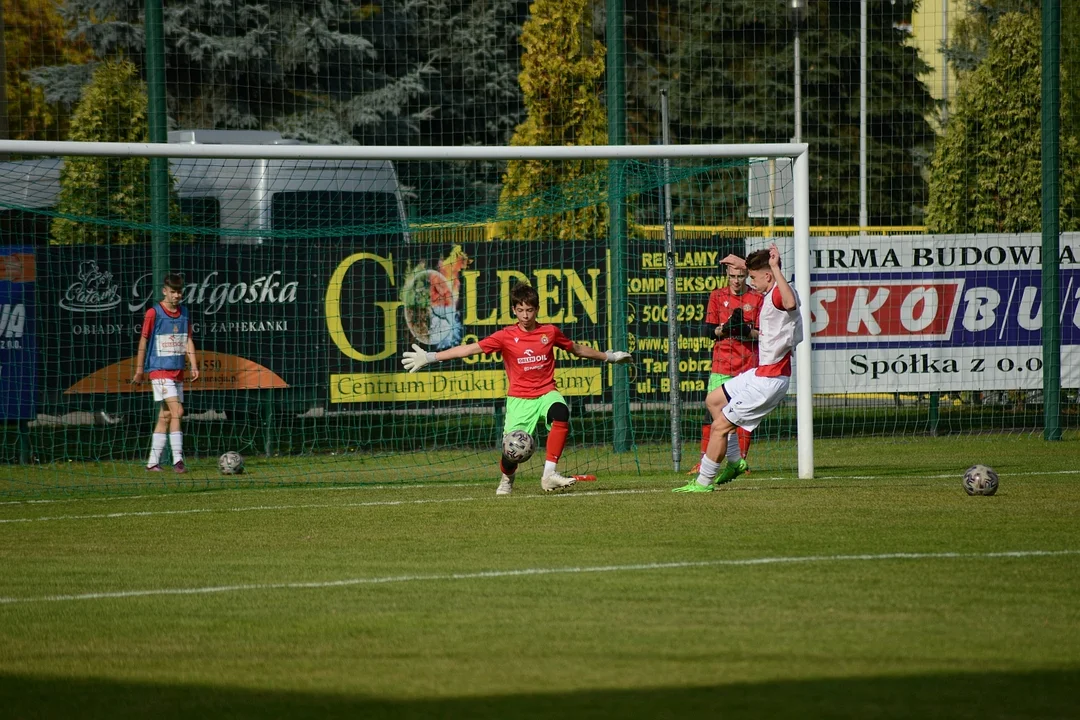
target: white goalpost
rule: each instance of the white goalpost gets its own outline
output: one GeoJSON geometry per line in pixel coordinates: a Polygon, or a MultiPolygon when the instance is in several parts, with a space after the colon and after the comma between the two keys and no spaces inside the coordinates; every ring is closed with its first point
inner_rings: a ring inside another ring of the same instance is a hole
{"type": "MultiPolygon", "coordinates": [[[[794,268],[787,270],[802,304],[801,320],[804,340],[795,350],[795,368],[797,472],[800,479],[814,478],[813,377],[811,344],[810,301],[811,254],[809,212],[809,147],[803,143],[591,146],[465,147],[419,146],[325,146],[294,144],[258,144],[57,142],[0,140],[0,155],[28,157],[164,158],[191,161],[213,159],[229,161],[309,161],[410,163],[414,161],[461,162],[480,162],[532,161],[556,163],[570,161],[738,161],[790,159],[794,202],[792,237],[794,268]]],[[[373,350],[352,348],[352,357],[366,358],[375,356],[373,350]]],[[[608,315],[608,323],[625,322],[625,313],[615,310],[608,315]]],[[[346,330],[339,327],[330,333],[337,346],[346,330]]],[[[664,261],[671,270],[676,261],[671,252],[666,252],[664,261]]],[[[616,380],[627,370],[613,367],[616,380]]],[[[407,233],[417,234],[417,227],[407,223],[407,233]]],[[[357,375],[357,382],[379,382],[357,375]]],[[[463,276],[463,288],[472,278],[463,276]]],[[[227,231],[239,235],[239,227],[227,231]]],[[[581,290],[580,297],[588,298],[587,292],[581,290]]],[[[260,211],[269,214],[269,204],[260,211]]],[[[376,321],[382,321],[383,315],[374,315],[376,321]]],[[[263,290],[260,298],[269,297],[263,290]]],[[[223,208],[221,223],[225,225],[223,208]]]]}

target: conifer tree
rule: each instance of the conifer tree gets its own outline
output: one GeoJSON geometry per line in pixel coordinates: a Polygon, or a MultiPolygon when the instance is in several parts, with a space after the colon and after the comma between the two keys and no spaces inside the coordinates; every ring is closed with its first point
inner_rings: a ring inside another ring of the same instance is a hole
{"type": "MultiPolygon", "coordinates": [[[[928,231],[940,233],[993,232],[1037,232],[1041,226],[1041,61],[1040,26],[1036,12],[1001,14],[991,25],[985,51],[975,68],[964,74],[943,137],[939,140],[932,163],[927,221],[928,231]]],[[[1080,138],[1063,130],[1070,125],[1069,108],[1063,107],[1060,159],[1061,169],[1060,219],[1062,230],[1080,230],[1080,177],[1070,170],[1080,166],[1080,138]]]]}
{"type": "MultiPolygon", "coordinates": [[[[149,195],[146,191],[149,181],[149,159],[145,157],[117,158],[79,156],[66,158],[61,173],[57,212],[73,217],[58,217],[52,222],[51,239],[52,244],[109,244],[126,245],[149,240],[149,231],[125,226],[125,223],[150,223],[149,195]],[[87,222],[83,218],[99,222],[87,222]]],[[[135,143],[147,142],[149,137],[146,89],[133,62],[121,59],[107,61],[98,65],[73,115],[71,140],[135,143]]],[[[174,195],[170,203],[173,220],[179,219],[178,204],[174,195]]]]}
{"type": "MultiPolygon", "coordinates": [[[[290,2],[187,0],[164,5],[164,27],[169,113],[175,126],[190,128],[277,129],[291,137],[324,143],[384,142],[411,122],[403,113],[411,98],[423,91],[423,78],[430,69],[425,60],[408,55],[409,43],[400,43],[405,52],[392,52],[416,21],[410,4],[389,0],[377,6],[360,7],[348,0],[298,0],[290,2]]],[[[141,63],[145,52],[143,4],[112,0],[68,0],[62,10],[76,34],[84,36],[100,61],[122,54],[141,63]]],[[[38,69],[33,76],[55,98],[75,103],[86,85],[92,66],[68,65],[38,69]]]]}
{"type": "MultiPolygon", "coordinates": [[[[520,80],[528,117],[515,130],[510,145],[602,145],[607,141],[606,114],[600,100],[606,48],[593,40],[588,0],[536,0],[524,25],[521,40],[524,51],[520,80]]],[[[552,163],[533,161],[509,162],[500,199],[500,216],[508,218],[502,233],[511,239],[592,239],[606,237],[608,220],[606,205],[598,204],[605,164],[592,161],[568,161],[552,163]]]]}

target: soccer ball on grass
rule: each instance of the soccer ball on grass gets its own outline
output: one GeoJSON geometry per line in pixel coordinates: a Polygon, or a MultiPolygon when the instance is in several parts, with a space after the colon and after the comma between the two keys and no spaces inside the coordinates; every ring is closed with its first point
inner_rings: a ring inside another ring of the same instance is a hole
{"type": "Polygon", "coordinates": [[[996,493],[999,483],[999,476],[995,470],[982,464],[976,464],[967,469],[963,478],[963,487],[968,495],[992,496],[996,493]]]}
{"type": "Polygon", "coordinates": [[[535,443],[532,436],[528,433],[522,430],[515,430],[504,435],[503,440],[503,453],[510,460],[517,463],[522,463],[528,460],[533,454],[535,450],[535,443]]]}
{"type": "Polygon", "coordinates": [[[244,472],[244,459],[238,452],[232,451],[228,451],[220,456],[218,462],[218,466],[221,473],[225,475],[240,474],[244,472]]]}

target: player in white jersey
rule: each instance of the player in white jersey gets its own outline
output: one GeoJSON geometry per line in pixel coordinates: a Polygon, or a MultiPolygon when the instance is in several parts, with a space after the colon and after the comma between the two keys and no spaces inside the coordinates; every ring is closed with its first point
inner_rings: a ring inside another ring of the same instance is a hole
{"type": "Polygon", "coordinates": [[[786,396],[791,374],[791,362],[793,349],[802,339],[799,299],[781,271],[779,251],[774,243],[769,249],[752,252],[745,261],[732,254],[721,261],[733,267],[746,267],[751,285],[765,296],[758,318],[758,367],[739,374],[708,394],[706,403],[714,419],[708,445],[697,478],[674,492],[711,492],[715,486],[735,479],[746,468],[739,458],[731,459],[718,478],[723,454],[728,448],[728,436],[739,427],[752,431],[786,396]]]}

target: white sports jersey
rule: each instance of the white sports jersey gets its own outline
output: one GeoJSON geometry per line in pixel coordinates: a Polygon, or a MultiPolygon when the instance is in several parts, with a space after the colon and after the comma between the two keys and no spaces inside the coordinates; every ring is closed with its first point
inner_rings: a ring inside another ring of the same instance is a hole
{"type": "Polygon", "coordinates": [[[790,311],[784,309],[779,287],[775,284],[765,295],[765,300],[760,309],[758,321],[759,331],[758,343],[759,365],[755,372],[759,377],[791,376],[791,351],[803,339],[800,312],[801,302],[797,293],[792,289],[796,302],[796,308],[790,311]]]}

